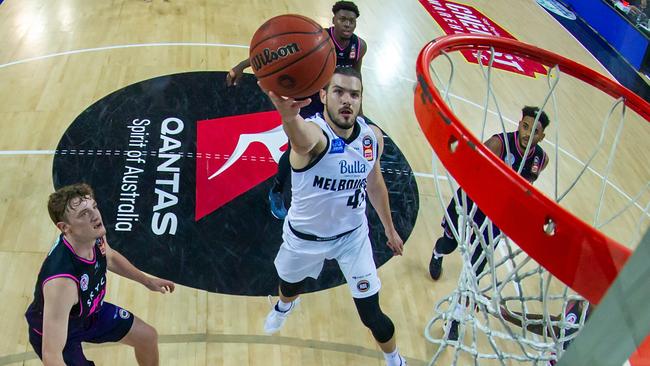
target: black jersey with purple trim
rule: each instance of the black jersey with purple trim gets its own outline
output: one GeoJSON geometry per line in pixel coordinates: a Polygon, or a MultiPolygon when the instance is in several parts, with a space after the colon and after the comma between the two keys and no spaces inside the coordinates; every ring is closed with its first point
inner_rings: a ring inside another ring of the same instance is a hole
{"type": "Polygon", "coordinates": [[[41,267],[35,287],[34,300],[30,306],[30,311],[42,314],[44,302],[43,289],[44,284],[55,278],[69,278],[76,283],[78,292],[79,302],[73,306],[70,312],[70,319],[80,318],[84,319],[101,309],[106,292],[106,282],[107,260],[105,254],[105,248],[103,239],[97,239],[94,247],[93,258],[89,260],[78,256],[73,248],[61,234],[51,249],[41,267]]]}
{"type": "Polygon", "coordinates": [[[343,48],[338,44],[334,35],[334,27],[329,27],[328,32],[335,45],[337,58],[336,65],[338,67],[354,67],[359,61],[361,54],[361,45],[359,37],[353,33],[348,43],[347,47],[343,48]]]}
{"type": "MultiPolygon", "coordinates": [[[[588,306],[586,301],[580,301],[583,303],[579,304],[579,301],[575,301],[569,305],[566,310],[564,320],[568,324],[573,325],[580,324],[582,319],[583,313],[583,307],[588,306]]],[[[563,338],[566,338],[580,330],[575,327],[568,327],[564,329],[563,338]]],[[[566,350],[571,343],[573,339],[562,342],[562,349],[566,350]]],[[[585,321],[589,318],[592,308],[590,305],[585,312],[585,321]]],[[[552,360],[547,363],[547,366],[554,366],[558,363],[556,360],[552,360]]],[[[560,333],[558,336],[562,336],[560,333]]]]}
{"type": "MultiPolygon", "coordinates": [[[[568,324],[573,325],[580,324],[583,313],[583,307],[586,303],[584,300],[579,307],[577,300],[567,307],[564,320],[568,324]]],[[[580,329],[573,327],[567,327],[565,330],[564,337],[567,337],[577,332],[580,329]]],[[[563,349],[565,349],[569,346],[572,340],[568,340],[563,343],[563,349]]],[[[589,307],[586,312],[586,318],[588,318],[590,314],[591,307],[589,307]]]]}
{"type": "MultiPolygon", "coordinates": [[[[519,146],[518,139],[518,131],[510,132],[505,135],[507,140],[508,150],[506,150],[503,134],[495,134],[496,137],[499,138],[502,143],[502,148],[500,154],[498,154],[504,162],[516,171],[518,170],[523,160],[524,149],[519,146]]],[[[537,145],[529,151],[528,156],[521,171],[521,176],[532,183],[537,179],[542,168],[545,164],[547,159],[547,155],[539,145],[537,145]]]]}
{"type": "MultiPolygon", "coordinates": [[[[338,67],[354,67],[358,63],[361,56],[360,53],[360,39],[353,33],[346,48],[340,48],[335,39],[333,32],[333,26],[327,29],[330,36],[335,45],[337,58],[336,65],[338,67]]],[[[302,108],[299,113],[304,118],[308,118],[313,116],[318,113],[324,114],[324,106],[320,99],[320,90],[313,95],[309,97],[312,99],[310,104],[302,108]]]]}

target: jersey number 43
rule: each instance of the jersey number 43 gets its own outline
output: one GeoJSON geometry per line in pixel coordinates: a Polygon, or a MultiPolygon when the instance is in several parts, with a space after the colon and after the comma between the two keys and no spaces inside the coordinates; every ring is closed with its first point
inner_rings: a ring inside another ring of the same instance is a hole
{"type": "Polygon", "coordinates": [[[354,194],[349,197],[347,202],[347,206],[351,206],[353,210],[357,208],[364,202],[366,194],[365,189],[359,189],[355,190],[354,194]]]}

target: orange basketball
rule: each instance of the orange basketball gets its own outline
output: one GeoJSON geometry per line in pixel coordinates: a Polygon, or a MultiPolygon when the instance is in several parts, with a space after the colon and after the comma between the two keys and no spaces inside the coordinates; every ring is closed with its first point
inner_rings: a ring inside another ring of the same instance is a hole
{"type": "Polygon", "coordinates": [[[336,55],[334,45],[327,31],[312,19],[298,15],[288,14],[271,18],[256,31],[251,41],[249,56],[252,68],[262,87],[279,95],[298,98],[311,96],[324,86],[332,76],[336,66],[336,55]]]}

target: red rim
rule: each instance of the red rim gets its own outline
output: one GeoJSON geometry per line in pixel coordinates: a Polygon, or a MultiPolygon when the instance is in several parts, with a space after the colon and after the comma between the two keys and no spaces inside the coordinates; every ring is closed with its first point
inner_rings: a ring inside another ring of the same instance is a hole
{"type": "Polygon", "coordinates": [[[624,96],[626,105],[644,118],[650,121],[650,104],[624,87],[602,75],[578,63],[561,56],[534,46],[510,39],[478,35],[458,34],[438,38],[426,45],[419,54],[416,67],[418,81],[414,101],[416,115],[422,130],[444,166],[469,195],[504,233],[517,243],[524,251],[560,280],[594,304],[598,304],[631,254],[630,250],[582,221],[541,193],[488,150],[459,120],[449,108],[433,84],[429,70],[430,62],[441,53],[466,49],[487,50],[492,46],[496,50],[538,61],[548,66],[559,65],[562,72],[573,76],[599,89],[616,98],[624,96]],[[556,226],[554,235],[547,235],[543,228],[550,218],[556,226]],[[449,144],[454,141],[459,141],[453,153],[450,149],[449,144]],[[526,215],[513,215],[513,213],[525,211],[526,215]]]}
{"type": "Polygon", "coordinates": [[[476,35],[459,34],[441,37],[427,44],[420,53],[417,63],[418,84],[415,95],[415,109],[417,118],[428,140],[443,164],[469,195],[494,222],[533,258],[566,284],[594,303],[598,303],[632,252],[580,220],[535,189],[535,188],[487,150],[482,144],[458,119],[449,108],[433,85],[429,71],[430,61],[442,53],[466,49],[488,49],[493,46],[497,50],[535,60],[546,65],[559,65],[563,73],[572,75],[616,97],[625,96],[627,105],[645,118],[650,120],[650,106],[642,99],[624,87],[574,61],[534,46],[510,39],[476,35]],[[549,218],[556,223],[555,235],[549,237],[542,228],[549,218]],[[526,212],[525,220],[513,220],[512,212],[526,212]],[[460,141],[453,154],[448,147],[449,141],[460,141]],[[472,166],[471,171],[462,167],[472,166]]]}

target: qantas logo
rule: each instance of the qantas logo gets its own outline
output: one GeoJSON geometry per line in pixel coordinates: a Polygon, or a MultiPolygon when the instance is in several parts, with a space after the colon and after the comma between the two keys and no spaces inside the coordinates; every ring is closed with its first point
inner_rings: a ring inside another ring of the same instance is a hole
{"type": "Polygon", "coordinates": [[[231,116],[209,120],[199,121],[197,127],[196,199],[195,221],[198,220],[216,210],[274,175],[277,170],[277,163],[287,146],[287,138],[282,128],[280,115],[274,111],[231,116]]]}
{"type": "MultiPolygon", "coordinates": [[[[277,172],[277,163],[289,144],[281,126],[281,118],[266,95],[258,87],[256,78],[250,74],[243,75],[237,87],[226,87],[226,72],[189,72],[161,76],[124,87],[99,100],[77,116],[60,139],[53,162],[52,177],[55,188],[82,181],[93,185],[101,209],[111,245],[142,270],[189,287],[225,294],[249,296],[264,296],[277,293],[278,276],[272,261],[282,242],[282,222],[270,215],[268,197],[272,178],[277,172]]],[[[405,241],[413,228],[419,207],[417,185],[408,163],[392,140],[386,139],[385,161],[397,174],[384,174],[396,220],[396,228],[405,241]]],[[[378,216],[370,208],[368,218],[376,265],[380,266],[393,256],[387,248],[378,216]]],[[[341,182],[324,177],[315,182],[319,188],[331,190],[361,189],[367,183],[355,174],[341,182]]],[[[326,267],[316,283],[315,291],[342,285],[339,269],[326,267]]],[[[84,311],[101,307],[103,286],[96,291],[91,272],[85,294],[95,293],[89,304],[84,301],[84,311]]],[[[362,156],[363,150],[360,144],[359,161],[371,167],[362,156]]],[[[98,261],[98,276],[106,266],[98,261]]],[[[348,163],[347,170],[358,169],[348,163]]]]}
{"type": "Polygon", "coordinates": [[[271,130],[255,134],[245,134],[240,136],[234,151],[223,166],[216,172],[208,178],[210,180],[216,177],[229,168],[242,157],[244,153],[252,143],[257,142],[264,144],[271,154],[272,159],[277,163],[284,151],[280,149],[287,143],[287,138],[281,125],[271,130]]]}

